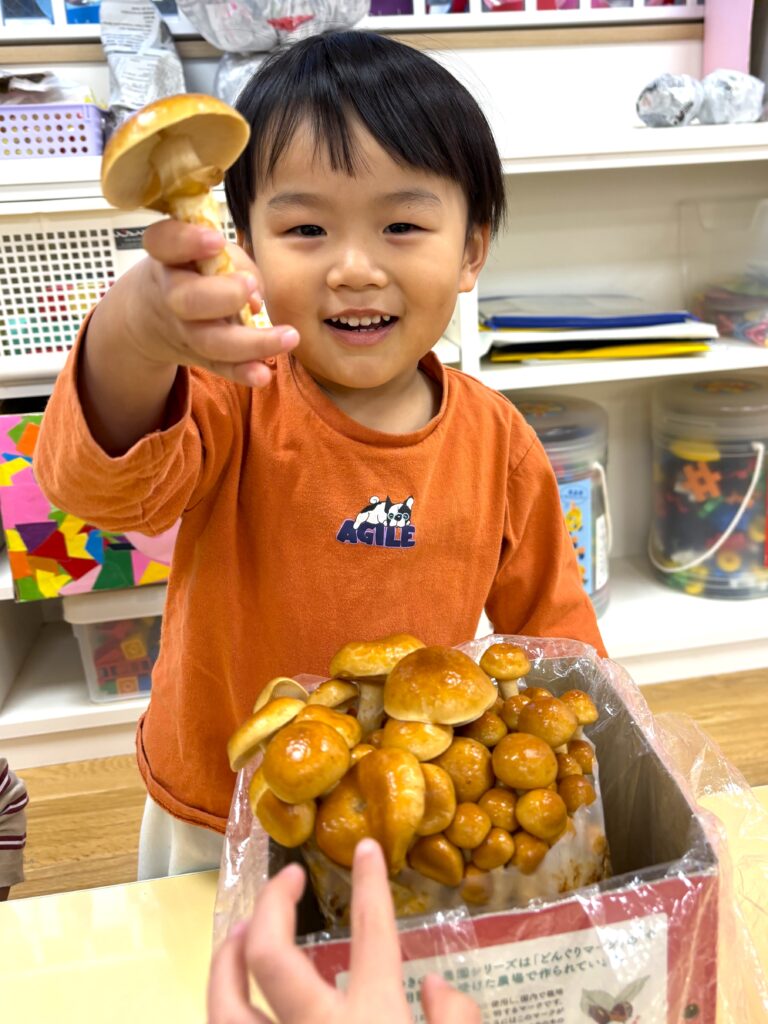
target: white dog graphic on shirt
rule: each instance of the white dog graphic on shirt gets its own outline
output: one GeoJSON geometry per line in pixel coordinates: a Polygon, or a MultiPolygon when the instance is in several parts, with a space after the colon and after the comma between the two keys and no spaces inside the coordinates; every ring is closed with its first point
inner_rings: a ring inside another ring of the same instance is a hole
{"type": "Polygon", "coordinates": [[[354,524],[355,531],[362,523],[383,524],[398,527],[405,527],[410,521],[414,499],[411,495],[404,502],[392,503],[388,495],[384,501],[376,496],[371,496],[369,504],[357,514],[354,524]]]}

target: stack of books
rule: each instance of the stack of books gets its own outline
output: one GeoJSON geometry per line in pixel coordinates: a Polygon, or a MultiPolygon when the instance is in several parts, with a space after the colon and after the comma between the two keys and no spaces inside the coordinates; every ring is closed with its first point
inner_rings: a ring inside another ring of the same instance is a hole
{"type": "Polygon", "coordinates": [[[693,355],[708,351],[710,342],[718,338],[718,330],[714,324],[703,322],[687,311],[645,311],[637,299],[620,295],[566,295],[560,296],[516,295],[480,299],[480,319],[481,341],[486,340],[491,362],[524,362],[544,360],[603,359],[693,355]]]}

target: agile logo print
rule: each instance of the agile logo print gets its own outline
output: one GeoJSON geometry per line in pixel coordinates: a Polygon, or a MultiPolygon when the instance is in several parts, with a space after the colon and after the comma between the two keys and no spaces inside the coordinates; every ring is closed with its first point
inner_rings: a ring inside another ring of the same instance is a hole
{"type": "Polygon", "coordinates": [[[384,501],[374,495],[370,499],[368,504],[357,514],[356,519],[345,519],[335,537],[339,542],[353,544],[361,543],[370,546],[392,548],[409,548],[415,546],[415,536],[416,528],[411,521],[414,499],[412,495],[400,502],[392,502],[388,495],[384,501]]]}

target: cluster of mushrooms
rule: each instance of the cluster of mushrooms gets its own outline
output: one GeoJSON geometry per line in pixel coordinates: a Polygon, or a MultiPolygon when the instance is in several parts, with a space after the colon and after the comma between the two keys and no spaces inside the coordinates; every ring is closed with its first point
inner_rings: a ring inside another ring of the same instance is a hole
{"type": "Polygon", "coordinates": [[[519,690],[518,682],[531,668],[524,650],[510,643],[495,643],[485,651],[479,665],[456,648],[428,647],[409,635],[395,635],[377,641],[348,643],[331,659],[330,678],[310,693],[290,678],[275,679],[263,690],[252,715],[229,740],[228,756],[235,772],[259,754],[262,759],[250,782],[249,799],[255,815],[272,840],[288,848],[312,842],[334,864],[350,868],[356,843],[366,836],[379,840],[393,878],[406,866],[444,886],[460,887],[463,900],[480,904],[488,899],[490,871],[511,864],[524,874],[533,874],[553,844],[574,829],[571,817],[580,806],[594,802],[592,745],[582,737],[582,727],[598,720],[597,708],[584,691],[572,689],[557,698],[540,686],[519,690]]]}

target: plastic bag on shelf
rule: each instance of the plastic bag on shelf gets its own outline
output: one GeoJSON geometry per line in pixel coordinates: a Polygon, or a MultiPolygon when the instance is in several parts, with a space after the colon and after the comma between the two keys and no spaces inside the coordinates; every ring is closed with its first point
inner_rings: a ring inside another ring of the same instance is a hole
{"type": "MultiPolygon", "coordinates": [[[[406,991],[418,992],[418,979],[436,970],[479,1002],[486,1020],[517,1022],[533,1007],[547,1020],[588,1021],[714,1021],[718,994],[725,1021],[761,1019],[747,1014],[756,1007],[768,1014],[768,990],[752,937],[768,923],[766,910],[750,903],[751,932],[738,905],[748,877],[764,882],[768,867],[766,818],[746,784],[718,749],[685,718],[654,719],[640,692],[621,667],[575,641],[491,635],[459,647],[477,661],[491,643],[508,641],[523,646],[532,667],[524,683],[545,687],[557,695],[574,688],[586,690],[600,710],[600,719],[586,731],[597,752],[606,828],[614,875],[599,882],[553,894],[545,888],[524,904],[504,909],[456,906],[399,920],[406,991]],[[720,799],[736,823],[734,834],[748,846],[729,850],[716,819],[704,807],[720,799]]],[[[234,922],[249,916],[264,882],[289,860],[303,859],[300,852],[283,850],[272,843],[254,819],[248,801],[248,784],[259,763],[254,759],[238,774],[224,846],[214,920],[214,946],[218,946],[234,922]]],[[[342,928],[327,929],[309,886],[299,908],[297,934],[319,972],[332,983],[343,984],[349,961],[348,933],[342,928]]],[[[321,681],[314,676],[296,679],[309,690],[321,681]]],[[[396,902],[399,878],[393,881],[396,902]]]]}

